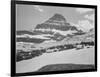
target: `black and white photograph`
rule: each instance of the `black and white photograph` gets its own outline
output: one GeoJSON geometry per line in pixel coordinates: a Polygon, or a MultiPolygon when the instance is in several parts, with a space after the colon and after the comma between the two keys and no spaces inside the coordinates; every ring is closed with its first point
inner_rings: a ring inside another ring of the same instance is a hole
{"type": "Polygon", "coordinates": [[[25,73],[34,72],[32,73],[38,72],[36,73],[42,72],[65,71],[82,70],[86,70],[96,69],[95,64],[95,26],[96,28],[95,21],[95,9],[93,8],[76,7],[64,6],[63,7],[59,6],[52,6],[40,5],[32,4],[34,5],[20,4],[16,4],[16,32],[15,36],[16,40],[15,58],[16,66],[16,73],[25,73]]]}

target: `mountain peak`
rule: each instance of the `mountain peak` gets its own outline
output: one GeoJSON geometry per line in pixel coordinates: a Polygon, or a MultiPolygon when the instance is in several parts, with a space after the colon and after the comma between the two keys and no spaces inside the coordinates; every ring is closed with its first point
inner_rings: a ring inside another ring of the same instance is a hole
{"type": "Polygon", "coordinates": [[[49,19],[51,20],[62,21],[66,22],[66,20],[63,15],[59,14],[60,13],[56,13],[49,19]]]}
{"type": "Polygon", "coordinates": [[[56,13],[52,16],[57,17],[65,18],[64,17],[62,14],[56,13]]]}

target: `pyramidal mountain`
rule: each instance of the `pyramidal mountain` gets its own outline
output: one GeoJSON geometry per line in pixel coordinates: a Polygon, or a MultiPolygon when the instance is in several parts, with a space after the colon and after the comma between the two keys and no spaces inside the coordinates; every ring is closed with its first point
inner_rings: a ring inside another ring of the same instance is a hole
{"type": "Polygon", "coordinates": [[[48,20],[41,24],[38,24],[34,30],[34,32],[36,32],[46,34],[44,33],[48,34],[52,33],[50,34],[56,34],[57,33],[65,36],[66,35],[70,33],[78,32],[78,30],[75,26],[71,26],[70,23],[68,23],[64,17],[65,16],[63,16],[60,14],[56,14],[58,13],[55,14],[50,18],[48,20]]]}
{"type": "Polygon", "coordinates": [[[37,24],[33,31],[17,31],[17,36],[16,34],[17,42],[26,42],[35,43],[50,42],[55,42],[60,41],[66,38],[67,37],[78,35],[81,35],[85,33],[81,30],[78,30],[78,28],[72,25],[68,22],[67,21],[63,15],[57,13],[55,14],[47,20],[44,22],[40,24],[37,24]]]}

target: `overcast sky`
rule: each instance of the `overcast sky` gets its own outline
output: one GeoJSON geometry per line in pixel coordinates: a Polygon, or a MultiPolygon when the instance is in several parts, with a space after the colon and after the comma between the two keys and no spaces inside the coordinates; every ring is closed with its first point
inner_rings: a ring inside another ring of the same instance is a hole
{"type": "Polygon", "coordinates": [[[16,30],[30,30],[34,29],[34,27],[38,24],[40,24],[47,20],[51,17],[56,13],[58,13],[62,15],[66,18],[67,22],[71,23],[72,24],[81,28],[82,29],[87,30],[85,31],[89,30],[89,29],[94,27],[94,9],[86,8],[78,8],[72,7],[74,8],[70,7],[65,7],[49,6],[33,5],[25,5],[17,4],[16,7],[16,30]]]}

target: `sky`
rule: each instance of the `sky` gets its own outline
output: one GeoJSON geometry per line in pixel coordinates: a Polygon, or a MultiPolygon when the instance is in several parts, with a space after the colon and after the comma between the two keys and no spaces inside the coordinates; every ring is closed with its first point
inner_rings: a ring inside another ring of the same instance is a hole
{"type": "Polygon", "coordinates": [[[54,14],[58,13],[64,16],[65,17],[67,22],[72,24],[73,25],[74,25],[81,29],[85,31],[87,31],[92,28],[94,27],[95,14],[94,11],[96,10],[89,8],[83,8],[69,7],[65,7],[51,6],[35,5],[29,5],[17,4],[16,7],[16,30],[32,30],[37,26],[35,25],[40,24],[44,22],[54,15],[54,14]]]}

